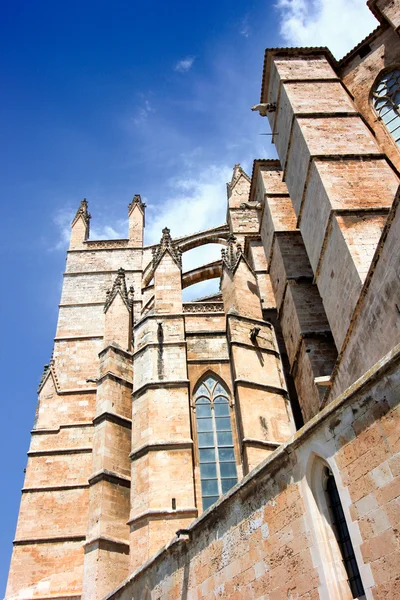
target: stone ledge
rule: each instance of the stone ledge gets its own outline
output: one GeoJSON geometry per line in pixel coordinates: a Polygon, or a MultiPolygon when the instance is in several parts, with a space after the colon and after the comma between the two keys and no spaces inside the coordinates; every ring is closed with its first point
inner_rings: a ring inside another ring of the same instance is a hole
{"type": "Polygon", "coordinates": [[[121,347],[117,346],[114,344],[109,344],[109,345],[102,349],[98,354],[99,358],[106,354],[107,352],[111,351],[124,357],[125,358],[131,359],[133,355],[133,353],[127,350],[122,349],[121,347]]]}
{"type": "Polygon", "coordinates": [[[71,490],[88,488],[90,484],[86,483],[79,484],[63,485],[58,486],[38,487],[22,488],[21,492],[24,493],[51,492],[49,491],[66,491],[71,490]]]}
{"type": "Polygon", "coordinates": [[[271,441],[252,438],[244,438],[242,441],[242,445],[257,447],[264,448],[269,448],[274,450],[282,445],[283,442],[277,442],[271,441]]]}
{"type": "Polygon", "coordinates": [[[132,429],[132,420],[122,416],[111,412],[106,411],[96,416],[93,420],[93,425],[96,426],[100,424],[105,421],[111,422],[115,424],[119,425],[128,429],[132,429]]]}
{"type": "Polygon", "coordinates": [[[149,519],[154,520],[158,520],[166,518],[170,519],[173,518],[177,519],[182,518],[196,517],[198,513],[198,509],[195,507],[191,507],[187,508],[173,510],[171,509],[153,509],[145,511],[134,517],[126,523],[132,527],[135,524],[143,520],[149,519]]]}
{"type": "Polygon", "coordinates": [[[212,364],[225,363],[229,363],[231,359],[227,358],[213,358],[211,359],[207,358],[205,359],[187,359],[187,363],[190,364],[212,364]]]}
{"type": "Polygon", "coordinates": [[[279,387],[261,383],[254,382],[254,381],[241,378],[236,378],[233,382],[235,388],[238,386],[249,387],[255,389],[261,389],[266,391],[272,393],[278,394],[288,398],[288,393],[286,389],[279,387]]]}
{"type": "Polygon", "coordinates": [[[110,380],[125,386],[126,387],[132,388],[133,386],[133,382],[110,371],[107,371],[107,372],[97,379],[97,385],[103,384],[102,383],[107,380],[110,380]]]}
{"type": "Polygon", "coordinates": [[[238,314],[229,312],[226,315],[227,320],[232,319],[240,320],[245,321],[251,323],[258,323],[269,328],[269,329],[273,329],[273,325],[267,321],[260,319],[253,318],[238,314]]]}
{"type": "Polygon", "coordinates": [[[180,346],[186,346],[186,341],[184,340],[180,340],[182,341],[163,341],[162,343],[156,342],[149,342],[140,347],[140,348],[133,353],[134,358],[138,355],[146,350],[147,348],[152,347],[161,348],[159,347],[180,346]]]}
{"type": "Polygon", "coordinates": [[[31,435],[55,434],[59,433],[61,429],[77,428],[86,427],[92,427],[94,423],[90,422],[81,422],[83,423],[76,422],[78,423],[64,424],[60,425],[58,428],[48,429],[42,428],[44,429],[34,429],[30,431],[31,435]]]}
{"type": "Polygon", "coordinates": [[[238,341],[230,341],[230,346],[234,346],[246,348],[250,349],[254,351],[275,355],[278,359],[280,357],[280,353],[277,351],[271,348],[265,348],[260,346],[256,344],[247,343],[238,341]]]}
{"type": "Polygon", "coordinates": [[[79,448],[70,448],[52,449],[48,450],[28,451],[27,454],[29,456],[37,456],[54,455],[71,454],[92,453],[92,447],[81,447],[79,448]]]}
{"type": "Polygon", "coordinates": [[[168,388],[166,389],[173,388],[184,387],[189,387],[190,383],[189,379],[184,379],[180,380],[163,380],[155,382],[150,382],[145,384],[141,386],[135,390],[133,390],[132,395],[133,399],[138,396],[144,393],[149,389],[168,388]]]}
{"type": "Polygon", "coordinates": [[[129,543],[118,540],[104,536],[99,536],[88,541],[84,544],[85,554],[94,550],[102,550],[120,553],[125,554],[129,554],[129,543]]]}
{"type": "Polygon", "coordinates": [[[132,461],[137,459],[146,454],[150,452],[159,451],[172,450],[191,449],[193,445],[193,441],[190,439],[184,440],[178,441],[166,441],[150,442],[141,446],[136,449],[131,451],[129,455],[132,461]]]}
{"type": "Polygon", "coordinates": [[[45,544],[62,543],[81,542],[86,540],[86,535],[81,535],[77,534],[79,535],[63,536],[50,537],[42,538],[20,539],[14,539],[13,545],[22,545],[45,544]]]}
{"type": "MultiPolygon", "coordinates": [[[[213,336],[217,337],[226,336],[226,331],[224,330],[198,330],[200,331],[186,332],[186,338],[190,337],[207,336],[213,336]]],[[[211,313],[215,316],[216,313],[211,313]]],[[[219,313],[222,314],[224,313],[219,313]]]]}
{"type": "Polygon", "coordinates": [[[106,469],[103,469],[91,475],[88,480],[90,486],[94,485],[99,482],[104,481],[124,487],[129,488],[131,487],[131,480],[127,477],[121,475],[115,472],[110,471],[106,469]]]}

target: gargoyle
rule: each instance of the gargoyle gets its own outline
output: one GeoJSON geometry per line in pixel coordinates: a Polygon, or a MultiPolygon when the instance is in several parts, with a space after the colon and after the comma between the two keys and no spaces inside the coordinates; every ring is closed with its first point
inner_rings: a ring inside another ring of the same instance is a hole
{"type": "Polygon", "coordinates": [[[260,115],[261,116],[266,117],[268,112],[274,112],[276,109],[276,103],[261,103],[263,104],[258,104],[254,105],[251,109],[253,111],[258,111],[260,115]]]}

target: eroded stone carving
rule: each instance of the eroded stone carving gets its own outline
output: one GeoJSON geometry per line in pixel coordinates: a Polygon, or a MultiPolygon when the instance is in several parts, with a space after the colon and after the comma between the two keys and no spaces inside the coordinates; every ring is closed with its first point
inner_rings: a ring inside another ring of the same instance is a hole
{"type": "Polygon", "coordinates": [[[223,264],[229,271],[233,272],[235,269],[243,253],[241,245],[238,243],[236,243],[236,238],[234,235],[230,235],[227,240],[227,249],[222,249],[221,252],[222,260],[223,264]]]}
{"type": "Polygon", "coordinates": [[[156,268],[165,252],[168,251],[181,270],[182,266],[182,252],[178,245],[173,241],[171,237],[169,228],[165,227],[162,231],[162,236],[160,241],[160,245],[152,250],[153,257],[152,262],[153,269],[156,268]]]}
{"type": "Polygon", "coordinates": [[[139,194],[135,194],[131,202],[128,206],[128,214],[129,216],[132,212],[135,206],[138,206],[144,214],[145,207],[146,209],[146,204],[142,202],[141,197],[139,194]]]}
{"type": "Polygon", "coordinates": [[[133,306],[134,296],[134,288],[130,285],[129,292],[126,285],[125,270],[122,268],[118,268],[118,273],[113,285],[112,289],[107,291],[107,295],[105,304],[104,308],[104,312],[108,312],[107,311],[115,298],[117,294],[120,294],[128,310],[131,311],[133,306]]]}
{"type": "Polygon", "coordinates": [[[85,197],[81,202],[76,214],[72,222],[71,226],[73,226],[80,217],[82,217],[87,227],[89,228],[91,216],[89,212],[88,211],[88,203],[85,197]]]}

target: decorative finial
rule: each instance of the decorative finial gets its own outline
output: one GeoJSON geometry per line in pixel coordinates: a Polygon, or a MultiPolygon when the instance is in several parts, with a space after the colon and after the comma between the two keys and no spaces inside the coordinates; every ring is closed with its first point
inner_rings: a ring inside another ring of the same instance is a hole
{"type": "Polygon", "coordinates": [[[222,260],[223,264],[229,271],[233,272],[235,269],[242,255],[242,247],[238,242],[236,245],[236,238],[233,234],[229,234],[227,241],[227,249],[222,249],[221,252],[222,260]]]}
{"type": "Polygon", "coordinates": [[[180,268],[182,267],[182,252],[180,248],[173,241],[170,234],[170,229],[166,226],[162,231],[162,236],[160,241],[160,245],[152,249],[153,259],[153,268],[155,268],[161,259],[165,251],[168,251],[171,255],[180,268]]]}
{"type": "Polygon", "coordinates": [[[142,202],[140,194],[135,194],[131,202],[128,206],[128,215],[130,215],[134,207],[137,206],[144,212],[145,207],[146,209],[146,204],[142,202]]]}
{"type": "Polygon", "coordinates": [[[90,213],[88,211],[88,203],[85,197],[81,202],[76,214],[73,220],[72,225],[74,225],[74,224],[79,217],[83,218],[86,225],[89,226],[89,224],[91,217],[90,213]]]}
{"type": "MultiPolygon", "coordinates": [[[[113,284],[112,289],[106,292],[106,301],[104,307],[104,312],[108,312],[107,311],[118,293],[120,294],[122,299],[129,310],[131,310],[133,303],[132,298],[130,292],[129,295],[126,284],[125,271],[122,267],[118,269],[117,276],[113,284]]],[[[133,288],[131,285],[130,291],[133,294],[133,288]]]]}

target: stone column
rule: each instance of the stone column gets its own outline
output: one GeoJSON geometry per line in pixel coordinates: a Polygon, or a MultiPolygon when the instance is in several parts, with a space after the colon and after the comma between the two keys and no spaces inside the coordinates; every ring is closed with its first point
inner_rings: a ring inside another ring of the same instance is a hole
{"type": "Polygon", "coordinates": [[[244,474],[248,472],[272,452],[294,432],[294,426],[275,335],[272,326],[263,320],[260,300],[256,277],[243,254],[240,245],[236,245],[232,236],[228,241],[228,249],[222,251],[223,263],[221,286],[225,312],[227,316],[227,335],[230,353],[232,376],[244,474]]]}
{"type": "Polygon", "coordinates": [[[165,228],[160,245],[154,252],[153,265],[155,295],[154,310],[136,323],[134,330],[134,385],[132,397],[132,481],[130,523],[130,538],[131,570],[136,568],[174,537],[176,531],[187,526],[197,515],[194,496],[193,459],[193,446],[190,423],[189,389],[184,322],[182,311],[181,258],[179,250],[170,239],[169,230],[165,228]]]}
{"type": "Polygon", "coordinates": [[[130,496],[130,463],[132,364],[131,342],[133,291],[127,292],[124,271],[120,269],[111,291],[108,292],[105,307],[104,341],[105,347],[99,355],[100,374],[97,381],[96,414],[93,421],[94,429],[92,474],[90,478],[89,519],[85,549],[83,587],[82,599],[98,600],[103,597],[120,583],[129,574],[129,529],[128,525],[130,496]]]}

